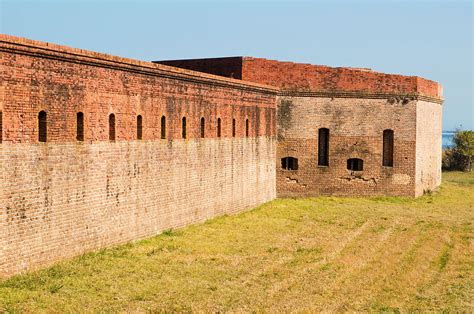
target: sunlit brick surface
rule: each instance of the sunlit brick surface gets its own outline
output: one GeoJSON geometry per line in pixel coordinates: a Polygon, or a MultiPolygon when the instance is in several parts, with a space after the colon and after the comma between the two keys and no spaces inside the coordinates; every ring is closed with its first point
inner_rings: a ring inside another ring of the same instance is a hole
{"type": "Polygon", "coordinates": [[[298,197],[327,195],[360,196],[390,195],[416,197],[439,186],[441,179],[441,139],[442,87],[438,83],[418,77],[380,73],[367,69],[341,68],[277,61],[248,57],[165,61],[154,63],[128,59],[4,35],[0,35],[0,233],[0,277],[35,268],[88,251],[153,235],[167,229],[180,227],[221,215],[243,211],[280,196],[298,197]],[[328,165],[318,165],[318,131],[321,127],[329,130],[328,165]],[[393,130],[393,167],[383,166],[383,130],[393,130]],[[46,133],[40,136],[38,116],[41,111],[47,113],[41,124],[46,133]],[[356,160],[360,171],[348,170],[356,160]],[[77,116],[83,117],[78,128],[77,116]],[[187,129],[183,133],[183,117],[187,129]]]}
{"type": "Polygon", "coordinates": [[[41,266],[88,251],[153,235],[165,230],[203,221],[216,216],[243,211],[275,198],[276,192],[274,159],[276,152],[275,122],[276,118],[276,88],[269,87],[132,60],[1,35],[0,64],[1,68],[0,107],[2,114],[2,141],[0,148],[0,275],[8,275],[41,266]],[[43,110],[47,113],[47,143],[38,143],[38,113],[43,110]],[[78,111],[84,113],[84,143],[76,140],[78,111]],[[115,142],[109,142],[109,116],[115,114],[115,142]],[[143,140],[137,140],[137,115],[143,116],[143,140]],[[187,117],[187,139],[181,139],[181,117],[187,117]],[[166,116],[166,139],[161,139],[161,117],[166,116]],[[206,119],[204,137],[200,138],[199,120],[206,119]],[[217,118],[221,118],[221,137],[217,138],[217,118]],[[236,135],[232,137],[232,119],[236,120],[236,135]],[[250,136],[246,137],[245,122],[248,118],[250,136]]]}

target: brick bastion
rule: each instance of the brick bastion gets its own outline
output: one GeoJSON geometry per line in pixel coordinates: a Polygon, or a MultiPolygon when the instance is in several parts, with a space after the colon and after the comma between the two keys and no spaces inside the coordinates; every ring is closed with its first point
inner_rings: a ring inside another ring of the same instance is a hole
{"type": "Polygon", "coordinates": [[[0,34],[0,166],[0,276],[7,276],[40,267],[93,250],[151,236],[166,230],[204,221],[220,215],[240,212],[281,196],[314,196],[327,194],[352,196],[393,195],[415,197],[440,185],[442,89],[439,84],[421,78],[379,73],[365,69],[336,68],[244,57],[144,62],[0,34]]]}

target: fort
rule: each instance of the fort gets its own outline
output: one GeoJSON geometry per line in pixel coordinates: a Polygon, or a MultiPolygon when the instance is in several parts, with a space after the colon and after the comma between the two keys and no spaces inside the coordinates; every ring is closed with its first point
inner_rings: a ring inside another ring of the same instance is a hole
{"type": "Polygon", "coordinates": [[[438,83],[414,76],[386,74],[359,68],[341,68],[240,57],[144,62],[0,34],[0,179],[0,276],[8,276],[101,248],[158,234],[166,230],[204,221],[216,216],[240,212],[276,198],[328,195],[357,196],[397,196],[416,197],[439,186],[441,179],[441,142],[442,88],[438,83]]]}

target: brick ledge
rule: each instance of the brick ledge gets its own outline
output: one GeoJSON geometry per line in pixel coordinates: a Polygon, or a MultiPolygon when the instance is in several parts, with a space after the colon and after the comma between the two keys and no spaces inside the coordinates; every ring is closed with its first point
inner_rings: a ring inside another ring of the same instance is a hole
{"type": "Polygon", "coordinates": [[[402,101],[406,99],[411,100],[422,100],[440,104],[443,104],[444,99],[431,96],[424,95],[419,93],[367,93],[356,91],[352,92],[344,91],[298,91],[282,90],[276,95],[280,96],[301,97],[308,97],[331,98],[352,98],[375,99],[382,99],[393,100],[393,102],[397,102],[402,101]]]}

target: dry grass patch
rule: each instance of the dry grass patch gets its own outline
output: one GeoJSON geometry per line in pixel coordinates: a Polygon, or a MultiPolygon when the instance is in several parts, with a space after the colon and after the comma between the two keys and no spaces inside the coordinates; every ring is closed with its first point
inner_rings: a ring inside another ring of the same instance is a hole
{"type": "Polygon", "coordinates": [[[306,199],[279,199],[239,215],[214,219],[203,224],[166,232],[159,236],[145,240],[87,254],[40,271],[14,277],[0,282],[0,310],[10,312],[129,311],[165,310],[174,311],[283,310],[340,311],[348,310],[369,311],[473,311],[474,290],[473,269],[474,173],[444,173],[444,182],[439,191],[415,200],[402,198],[346,198],[326,197],[306,199]]]}

